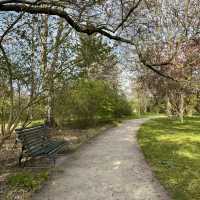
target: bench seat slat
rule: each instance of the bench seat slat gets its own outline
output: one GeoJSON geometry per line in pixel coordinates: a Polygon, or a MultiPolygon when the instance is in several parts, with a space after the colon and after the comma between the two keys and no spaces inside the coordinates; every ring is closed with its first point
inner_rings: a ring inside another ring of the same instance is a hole
{"type": "Polygon", "coordinates": [[[44,138],[35,138],[30,140],[28,139],[24,139],[22,143],[26,143],[26,145],[34,145],[36,142],[36,144],[39,143],[43,143],[48,140],[44,138]]]}
{"type": "Polygon", "coordinates": [[[54,155],[58,153],[58,152],[64,148],[65,144],[63,144],[59,145],[56,149],[51,150],[53,151],[48,152],[48,155],[54,155]]]}
{"type": "Polygon", "coordinates": [[[58,146],[64,144],[62,143],[66,143],[62,141],[51,141],[47,144],[45,144],[38,146],[30,148],[29,149],[29,153],[34,156],[43,154],[47,154],[53,149],[57,148],[58,146]]]}

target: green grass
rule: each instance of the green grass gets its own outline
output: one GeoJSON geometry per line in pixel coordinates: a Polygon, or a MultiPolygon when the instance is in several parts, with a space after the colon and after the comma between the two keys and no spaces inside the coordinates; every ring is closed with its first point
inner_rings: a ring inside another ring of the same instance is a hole
{"type": "Polygon", "coordinates": [[[143,113],[139,115],[138,113],[134,113],[130,115],[126,116],[122,116],[124,117],[117,119],[120,120],[125,120],[138,119],[152,117],[159,117],[164,115],[162,114],[153,113],[147,112],[149,113],[143,113]]]}
{"type": "Polygon", "coordinates": [[[29,191],[34,191],[38,189],[39,189],[43,182],[47,180],[49,175],[49,172],[46,170],[38,173],[35,173],[26,171],[19,172],[15,174],[10,176],[8,179],[8,185],[13,188],[20,188],[25,189],[29,191]]]}
{"type": "Polygon", "coordinates": [[[160,118],[154,119],[149,121],[140,128],[138,135],[138,140],[141,147],[147,160],[150,164],[153,170],[163,186],[167,189],[172,198],[176,200],[200,200],[200,117],[196,116],[197,117],[186,118],[184,123],[182,124],[178,121],[173,121],[166,118],[160,118]]]}

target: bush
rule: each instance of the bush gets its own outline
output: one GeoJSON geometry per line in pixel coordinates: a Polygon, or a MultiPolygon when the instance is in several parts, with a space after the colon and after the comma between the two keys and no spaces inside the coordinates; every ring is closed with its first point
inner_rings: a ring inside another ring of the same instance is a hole
{"type": "Polygon", "coordinates": [[[90,125],[95,124],[103,119],[109,120],[109,119],[131,114],[131,107],[128,102],[125,96],[118,91],[117,89],[110,86],[108,82],[98,80],[87,80],[83,79],[74,83],[71,87],[67,87],[58,94],[56,105],[56,117],[58,124],[62,124],[64,119],[68,121],[73,121],[78,126],[84,127],[90,125]]]}

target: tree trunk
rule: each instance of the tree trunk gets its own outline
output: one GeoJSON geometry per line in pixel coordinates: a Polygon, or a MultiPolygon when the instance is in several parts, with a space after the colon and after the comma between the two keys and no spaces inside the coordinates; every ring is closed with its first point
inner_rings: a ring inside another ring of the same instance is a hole
{"type": "Polygon", "coordinates": [[[47,115],[46,124],[47,126],[55,128],[57,125],[56,120],[55,122],[54,109],[54,100],[53,93],[51,90],[48,95],[47,102],[48,102],[47,107],[47,115]]]}
{"type": "Polygon", "coordinates": [[[42,68],[44,75],[45,79],[44,84],[44,91],[46,90],[47,99],[46,112],[46,120],[45,124],[49,126],[50,127],[55,127],[56,124],[55,121],[53,113],[53,93],[52,89],[53,85],[54,84],[52,79],[53,73],[50,65],[48,65],[48,59],[47,61],[48,51],[48,43],[47,45],[48,39],[48,34],[49,30],[48,21],[48,16],[46,15],[44,16],[42,16],[42,18],[44,25],[43,31],[41,36],[42,44],[42,52],[41,61],[43,69],[42,68]]]}
{"type": "Polygon", "coordinates": [[[180,98],[180,104],[179,113],[179,117],[182,124],[184,121],[184,95],[181,91],[180,98]]]}
{"type": "Polygon", "coordinates": [[[170,100],[168,94],[166,97],[166,113],[169,118],[171,118],[172,114],[171,109],[171,105],[170,100]]]}

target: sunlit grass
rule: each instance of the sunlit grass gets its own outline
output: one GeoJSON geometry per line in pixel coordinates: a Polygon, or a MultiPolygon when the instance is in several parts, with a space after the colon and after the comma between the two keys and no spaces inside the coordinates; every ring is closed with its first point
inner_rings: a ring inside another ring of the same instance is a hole
{"type": "Polygon", "coordinates": [[[44,120],[42,119],[38,119],[40,120],[33,120],[29,125],[30,127],[37,126],[43,124],[44,124],[44,120]]]}
{"type": "Polygon", "coordinates": [[[154,119],[150,121],[143,125],[139,131],[138,138],[139,143],[143,151],[146,158],[152,167],[153,170],[160,181],[169,192],[174,200],[200,200],[200,117],[196,117],[186,118],[184,123],[182,124],[178,121],[173,121],[166,118],[162,118],[154,119]]]}

